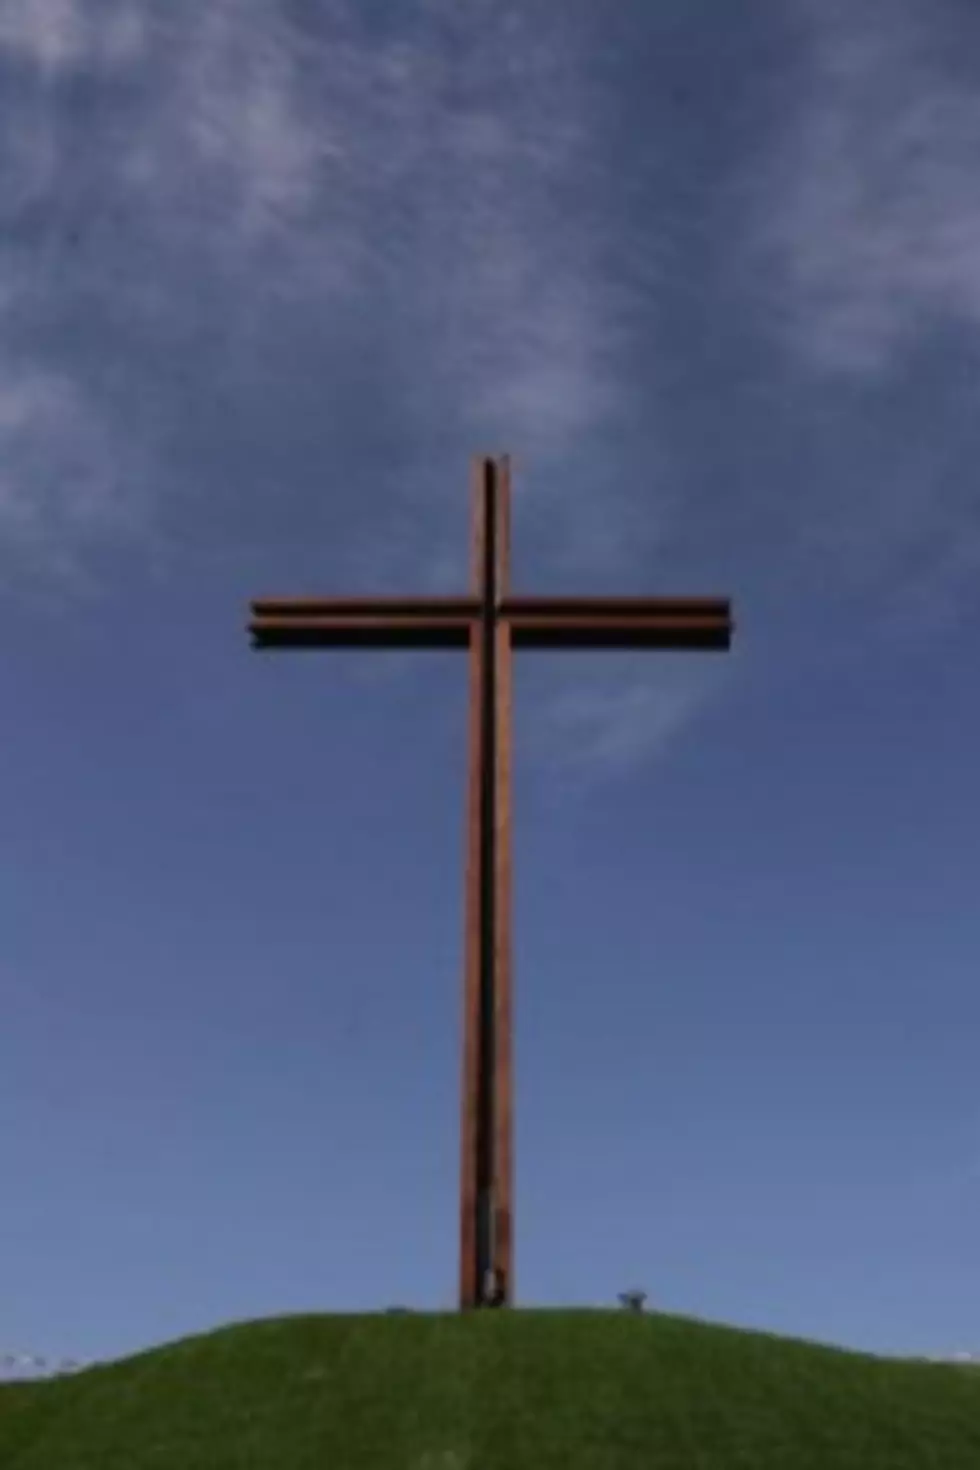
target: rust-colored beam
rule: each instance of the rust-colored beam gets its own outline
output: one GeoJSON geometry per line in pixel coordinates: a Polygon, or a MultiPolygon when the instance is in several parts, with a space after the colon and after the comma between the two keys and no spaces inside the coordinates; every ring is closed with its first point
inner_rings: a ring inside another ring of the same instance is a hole
{"type": "Polygon", "coordinates": [[[631,615],[622,617],[568,614],[560,617],[525,614],[507,614],[514,648],[535,649],[671,649],[726,650],[730,647],[732,628],[728,619],[694,616],[631,615]]]}
{"type": "Polygon", "coordinates": [[[481,1119],[481,1041],[482,947],[484,926],[483,849],[483,796],[481,774],[484,763],[485,716],[484,711],[485,686],[482,639],[479,625],[474,625],[469,633],[469,732],[466,828],[466,857],[462,1047],[459,1288],[459,1304],[464,1311],[480,1305],[480,1243],[479,1235],[481,1119]]]}
{"type": "Polygon", "coordinates": [[[506,597],[500,600],[496,614],[509,623],[515,648],[657,648],[728,649],[733,628],[729,600],[717,598],[564,597],[506,597]]]}
{"type": "Polygon", "coordinates": [[[717,620],[729,620],[731,611],[730,599],[714,597],[586,596],[579,597],[559,596],[527,596],[506,594],[499,599],[498,611],[501,615],[564,618],[627,619],[637,617],[687,618],[696,617],[717,620]]]}
{"type": "Polygon", "coordinates": [[[491,1304],[507,1305],[513,1300],[512,1183],[512,1048],[511,1044],[510,849],[511,696],[509,633],[496,617],[496,605],[509,580],[509,462],[478,460],[473,465],[472,586],[482,612],[470,631],[470,728],[465,951],[460,1248],[460,1305],[465,1309],[491,1304]]]}
{"type": "Polygon", "coordinates": [[[249,627],[253,648],[392,647],[442,648],[467,646],[471,624],[480,614],[480,603],[472,597],[357,597],[349,598],[269,598],[252,601],[249,627]]]}
{"type": "Polygon", "coordinates": [[[487,471],[483,460],[474,460],[471,473],[471,588],[481,615],[469,628],[469,729],[467,802],[463,1012],[459,1294],[460,1309],[469,1310],[480,1305],[484,1264],[488,1249],[486,1134],[483,1122],[486,1103],[484,1065],[484,1033],[483,1016],[486,930],[490,920],[485,879],[486,846],[485,773],[489,752],[487,746],[490,682],[484,632],[487,608],[487,559],[490,534],[487,471]]]}
{"type": "MultiPolygon", "coordinates": [[[[513,679],[511,675],[511,631],[505,620],[498,619],[494,629],[494,790],[494,932],[491,939],[494,968],[494,1182],[494,1260],[495,1304],[510,1307],[514,1300],[514,1034],[511,986],[514,950],[511,940],[511,772],[513,765],[513,679]]],[[[498,553],[494,588],[498,598],[504,596],[510,581],[510,460],[503,459],[499,468],[495,511],[495,547],[498,553]]]]}
{"type": "Polygon", "coordinates": [[[255,618],[249,625],[253,648],[308,649],[329,647],[418,648],[467,647],[473,619],[451,618],[428,620],[418,617],[348,617],[336,620],[326,617],[301,619],[255,618]]]}
{"type": "Polygon", "coordinates": [[[384,596],[356,596],[319,598],[304,597],[255,599],[250,605],[254,617],[261,620],[268,618],[279,620],[336,619],[371,617],[409,617],[425,620],[455,619],[480,616],[480,600],[471,596],[424,596],[406,597],[384,596]]]}

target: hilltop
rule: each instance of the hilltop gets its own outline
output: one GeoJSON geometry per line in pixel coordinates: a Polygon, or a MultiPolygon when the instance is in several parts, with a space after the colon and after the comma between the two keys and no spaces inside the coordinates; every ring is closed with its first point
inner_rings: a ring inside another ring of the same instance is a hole
{"type": "Polygon", "coordinates": [[[614,1310],[515,1310],[477,1314],[303,1315],[235,1324],[56,1380],[0,1385],[0,1464],[7,1470],[353,1470],[636,1470],[736,1470],[976,1470],[980,1463],[980,1375],[954,1364],[897,1361],[676,1317],[614,1310]]]}

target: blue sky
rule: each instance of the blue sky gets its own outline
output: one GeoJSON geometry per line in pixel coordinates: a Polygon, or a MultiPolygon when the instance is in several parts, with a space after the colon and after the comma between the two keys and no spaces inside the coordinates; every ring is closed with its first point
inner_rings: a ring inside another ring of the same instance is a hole
{"type": "Polygon", "coordinates": [[[977,829],[980,227],[980,12],[954,0],[747,0],[747,4],[419,3],[10,0],[0,10],[0,582],[3,709],[0,814],[1,1348],[106,1359],[233,1320],[296,1311],[455,1304],[466,669],[459,654],[256,654],[244,632],[250,597],[288,593],[463,590],[467,575],[468,460],[476,451],[513,455],[515,590],[731,595],[739,631],[731,654],[524,654],[517,660],[515,725],[516,1283],[521,1304],[608,1304],[635,1283],[662,1309],[894,1354],[980,1350],[977,829]]]}

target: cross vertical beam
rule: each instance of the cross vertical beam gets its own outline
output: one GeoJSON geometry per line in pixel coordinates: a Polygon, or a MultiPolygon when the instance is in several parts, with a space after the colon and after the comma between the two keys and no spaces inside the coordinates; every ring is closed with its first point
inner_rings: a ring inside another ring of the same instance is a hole
{"type": "Polygon", "coordinates": [[[512,1050],[510,909],[511,895],[511,647],[509,629],[496,613],[509,585],[509,462],[505,459],[475,461],[472,482],[472,592],[481,610],[469,629],[470,703],[463,1035],[459,1301],[464,1309],[490,1304],[510,1304],[513,1299],[512,1192],[512,1050]]]}

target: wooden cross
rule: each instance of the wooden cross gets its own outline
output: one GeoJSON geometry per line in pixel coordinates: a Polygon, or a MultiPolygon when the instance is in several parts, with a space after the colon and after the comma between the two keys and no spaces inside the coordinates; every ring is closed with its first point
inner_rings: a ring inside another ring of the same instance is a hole
{"type": "Polygon", "coordinates": [[[382,647],[469,649],[470,691],[463,1035],[459,1304],[464,1309],[514,1302],[513,1233],[511,912],[511,655],[514,648],[619,648],[728,649],[733,629],[727,598],[518,597],[509,592],[509,458],[473,460],[470,596],[261,599],[251,603],[254,648],[382,647]]]}

